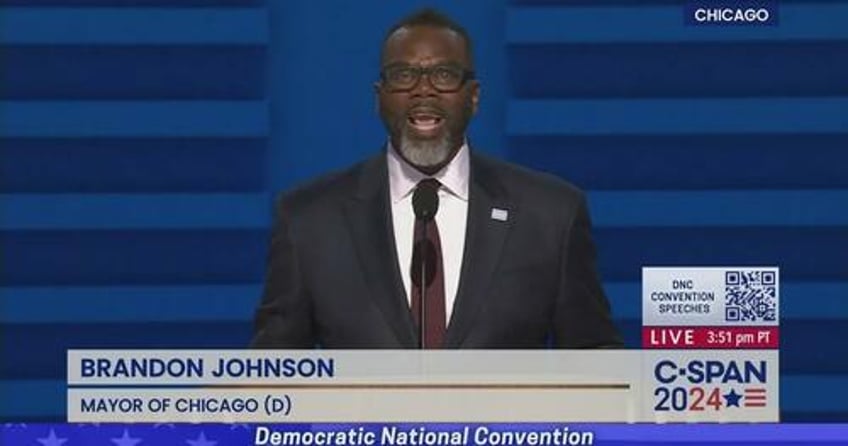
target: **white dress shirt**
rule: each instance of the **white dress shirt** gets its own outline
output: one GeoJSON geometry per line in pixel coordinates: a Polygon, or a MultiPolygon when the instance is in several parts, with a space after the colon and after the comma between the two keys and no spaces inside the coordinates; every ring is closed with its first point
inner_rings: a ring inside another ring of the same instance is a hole
{"type": "Polygon", "coordinates": [[[392,216],[398,262],[407,298],[411,306],[411,280],[410,273],[414,236],[415,215],[412,204],[412,195],[418,182],[427,178],[437,179],[442,185],[438,192],[439,200],[439,207],[435,218],[440,237],[444,271],[446,327],[450,321],[458,287],[464,250],[468,209],[470,160],[466,141],[450,163],[434,175],[428,176],[408,165],[396,152],[389,141],[387,153],[392,216]]]}

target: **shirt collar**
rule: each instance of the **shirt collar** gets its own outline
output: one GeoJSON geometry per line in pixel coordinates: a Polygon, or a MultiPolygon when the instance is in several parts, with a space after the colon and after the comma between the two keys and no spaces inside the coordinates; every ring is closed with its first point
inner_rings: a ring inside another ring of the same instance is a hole
{"type": "Polygon", "coordinates": [[[466,140],[451,162],[432,176],[426,175],[411,166],[399,156],[389,140],[387,144],[387,151],[388,169],[391,198],[392,202],[396,203],[412,193],[419,181],[428,178],[437,179],[448,192],[464,201],[468,201],[468,183],[470,168],[469,148],[466,140]]]}

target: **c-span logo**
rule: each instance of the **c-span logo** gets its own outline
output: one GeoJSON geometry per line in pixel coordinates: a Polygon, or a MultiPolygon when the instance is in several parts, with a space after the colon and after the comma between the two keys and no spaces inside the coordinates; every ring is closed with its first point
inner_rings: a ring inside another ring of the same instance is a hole
{"type": "Polygon", "coordinates": [[[684,20],[687,25],[702,26],[774,26],[778,24],[778,3],[774,0],[745,0],[727,1],[702,0],[698,1],[689,1],[684,9],[684,20]]]}
{"type": "Polygon", "coordinates": [[[654,390],[654,410],[660,412],[679,412],[726,411],[736,408],[766,408],[769,403],[769,363],[765,360],[690,359],[686,360],[661,359],[655,362],[654,375],[656,386],[654,390]]]}

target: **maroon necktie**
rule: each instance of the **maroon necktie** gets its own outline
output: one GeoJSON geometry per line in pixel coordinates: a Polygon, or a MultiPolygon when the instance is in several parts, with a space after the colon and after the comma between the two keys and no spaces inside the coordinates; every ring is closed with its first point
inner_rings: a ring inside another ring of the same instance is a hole
{"type": "MultiPolygon", "coordinates": [[[[421,329],[421,266],[423,261],[425,267],[424,300],[424,312],[425,318],[423,330],[423,349],[436,349],[442,347],[446,326],[444,276],[440,238],[435,218],[429,219],[416,219],[413,238],[413,258],[411,264],[412,309],[416,323],[421,329]],[[421,241],[422,225],[426,237],[421,241]]],[[[420,182],[416,187],[430,187],[438,191],[440,184],[437,180],[427,179],[420,182]]]]}

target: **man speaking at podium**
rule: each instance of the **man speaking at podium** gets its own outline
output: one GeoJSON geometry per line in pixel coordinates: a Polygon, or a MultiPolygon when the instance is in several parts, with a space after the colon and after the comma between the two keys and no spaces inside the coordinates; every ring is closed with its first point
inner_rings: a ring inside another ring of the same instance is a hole
{"type": "Polygon", "coordinates": [[[423,10],[404,19],[390,29],[382,45],[380,78],[374,86],[381,117],[390,138],[379,154],[344,171],[320,179],[281,197],[271,243],[264,295],[255,317],[254,348],[541,348],[550,345],[560,348],[600,348],[621,346],[597,273],[586,203],[583,194],[565,181],[483,156],[469,145],[464,133],[480,102],[480,85],[475,78],[470,37],[462,27],[437,11],[423,10]]]}

